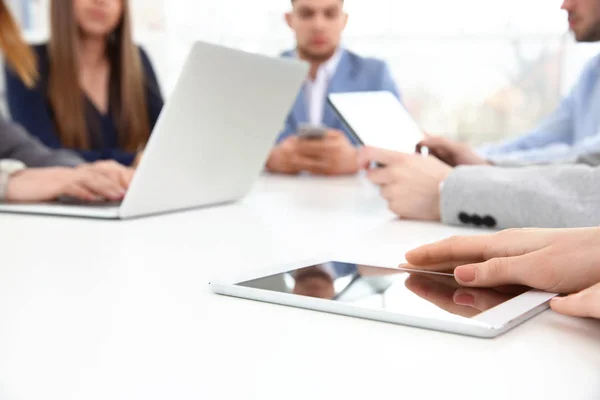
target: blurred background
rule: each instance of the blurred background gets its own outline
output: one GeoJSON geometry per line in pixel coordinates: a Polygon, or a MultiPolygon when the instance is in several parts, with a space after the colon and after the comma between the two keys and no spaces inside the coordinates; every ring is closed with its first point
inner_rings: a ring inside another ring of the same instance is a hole
{"type": "MultiPolygon", "coordinates": [[[[344,41],[346,47],[363,55],[381,58],[388,62],[404,97],[405,104],[424,130],[453,137],[475,144],[496,140],[524,133],[555,108],[562,96],[568,92],[588,59],[600,51],[599,44],[575,44],[568,32],[565,13],[560,10],[561,0],[410,0],[345,0],[350,19],[344,41]]],[[[194,40],[202,40],[269,55],[276,55],[293,46],[293,36],[283,21],[283,14],[291,8],[289,0],[222,0],[216,1],[186,0],[132,0],[136,39],[151,55],[167,98],[177,79],[180,68],[194,40]]],[[[48,0],[8,0],[32,43],[44,41],[48,33],[48,0]]],[[[0,98],[3,91],[0,81],[0,98]]]]}

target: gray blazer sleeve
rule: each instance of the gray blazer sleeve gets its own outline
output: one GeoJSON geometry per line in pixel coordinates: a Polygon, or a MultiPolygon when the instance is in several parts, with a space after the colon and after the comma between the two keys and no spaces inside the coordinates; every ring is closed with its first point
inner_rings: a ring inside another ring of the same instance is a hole
{"type": "Polygon", "coordinates": [[[597,152],[595,153],[584,154],[579,156],[578,157],[575,162],[578,163],[585,164],[593,166],[597,166],[600,165],[600,153],[597,152]]]}
{"type": "Polygon", "coordinates": [[[587,165],[553,165],[549,166],[533,166],[518,168],[504,168],[484,166],[457,167],[444,183],[441,194],[441,209],[442,221],[447,224],[464,225],[472,223],[473,217],[485,218],[490,216],[497,222],[497,228],[540,227],[554,228],[600,226],[600,167],[595,168],[587,165]],[[471,222],[464,222],[466,216],[471,220],[471,222]]]}
{"type": "Polygon", "coordinates": [[[8,158],[22,161],[29,167],[41,167],[58,166],[73,167],[85,162],[76,154],[66,150],[52,150],[48,148],[35,138],[30,135],[23,129],[17,125],[9,123],[0,116],[0,159],[8,158]]]}

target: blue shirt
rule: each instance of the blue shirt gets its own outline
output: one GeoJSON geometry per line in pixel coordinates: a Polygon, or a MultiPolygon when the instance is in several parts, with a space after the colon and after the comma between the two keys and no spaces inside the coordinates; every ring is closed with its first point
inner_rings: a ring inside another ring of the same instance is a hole
{"type": "MultiPolygon", "coordinates": [[[[347,50],[343,50],[338,66],[329,83],[327,94],[336,93],[372,91],[390,91],[400,100],[401,96],[386,63],[380,60],[361,57],[347,50]]],[[[278,143],[290,136],[296,134],[301,124],[310,122],[307,107],[307,95],[304,87],[300,92],[286,122],[284,130],[279,134],[278,143]]],[[[357,145],[356,141],[329,105],[325,104],[323,116],[323,124],[329,128],[342,131],[354,145],[357,145]]],[[[297,53],[293,51],[283,53],[282,57],[295,57],[297,53]]]]}
{"type": "Polygon", "coordinates": [[[580,78],[568,96],[564,99],[556,110],[549,116],[533,131],[523,136],[498,144],[483,147],[479,150],[482,155],[491,160],[521,161],[535,163],[542,163],[558,161],[570,161],[581,155],[600,151],[600,54],[591,60],[584,69],[580,78]]]}
{"type": "MultiPolygon", "coordinates": [[[[27,88],[24,84],[13,72],[6,69],[6,82],[8,106],[13,120],[24,127],[30,134],[36,137],[47,146],[54,149],[63,148],[57,131],[52,109],[48,100],[48,85],[50,66],[47,45],[40,45],[34,47],[38,60],[40,79],[37,85],[32,89],[27,88]]],[[[108,114],[102,114],[86,96],[86,117],[90,146],[90,150],[72,149],[88,162],[111,159],[126,165],[131,165],[136,155],[122,150],[119,146],[119,138],[114,110],[110,104],[108,114]]],[[[153,129],[163,105],[163,101],[156,76],[151,63],[146,53],[140,47],[140,53],[145,81],[148,115],[140,118],[148,118],[150,128],[153,129]]]]}

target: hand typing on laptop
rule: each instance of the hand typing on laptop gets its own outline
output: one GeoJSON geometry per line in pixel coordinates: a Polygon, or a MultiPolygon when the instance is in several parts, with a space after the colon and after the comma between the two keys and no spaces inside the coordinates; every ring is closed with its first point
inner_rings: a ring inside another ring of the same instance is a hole
{"type": "Polygon", "coordinates": [[[11,176],[7,183],[6,190],[6,200],[10,202],[35,202],[52,201],[64,196],[90,202],[111,201],[117,201],[123,198],[131,180],[133,171],[114,162],[103,162],[88,164],[75,168],[60,168],[26,169],[11,176]]]}
{"type": "Polygon", "coordinates": [[[358,173],[357,151],[342,132],[335,130],[327,130],[325,137],[318,139],[304,139],[295,135],[286,139],[273,149],[266,167],[273,172],[287,174],[297,174],[301,172],[307,172],[318,175],[337,176],[358,173]]]}
{"type": "Polygon", "coordinates": [[[119,182],[123,187],[128,188],[134,175],[135,169],[126,167],[119,163],[111,160],[104,161],[99,161],[94,163],[88,164],[83,164],[77,168],[90,168],[95,171],[100,172],[108,177],[115,182],[119,182]]]}

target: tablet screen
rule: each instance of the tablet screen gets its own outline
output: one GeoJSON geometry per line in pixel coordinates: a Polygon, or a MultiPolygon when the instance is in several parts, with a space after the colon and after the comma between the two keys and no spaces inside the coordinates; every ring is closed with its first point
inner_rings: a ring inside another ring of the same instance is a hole
{"type": "Polygon", "coordinates": [[[329,103],[350,132],[354,136],[356,141],[363,145],[407,153],[414,153],[418,143],[424,139],[423,132],[403,105],[391,92],[381,91],[375,92],[336,93],[329,95],[329,103]]]}
{"type": "Polygon", "coordinates": [[[379,309],[395,313],[437,319],[471,318],[527,291],[523,288],[473,289],[460,286],[452,275],[421,272],[409,272],[397,269],[390,269],[337,262],[328,262],[248,281],[237,284],[241,286],[311,297],[315,297],[372,309],[379,309]]]}

